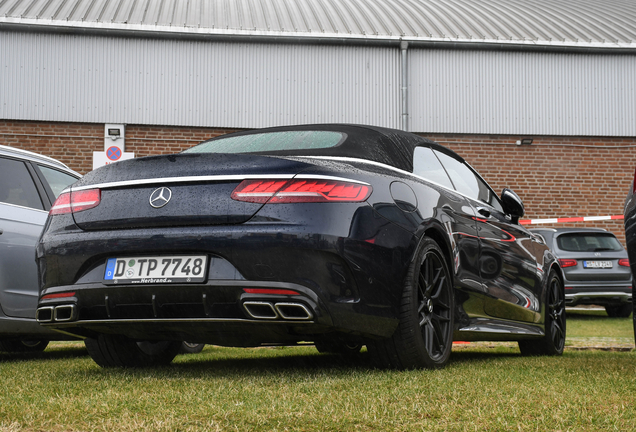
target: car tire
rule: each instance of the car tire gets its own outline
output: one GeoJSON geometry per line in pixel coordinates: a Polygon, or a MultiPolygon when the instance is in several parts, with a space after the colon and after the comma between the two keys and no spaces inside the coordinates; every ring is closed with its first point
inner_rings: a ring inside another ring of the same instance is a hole
{"type": "Polygon", "coordinates": [[[3,351],[13,353],[30,353],[41,352],[45,350],[49,343],[49,340],[17,340],[14,339],[10,340],[6,340],[0,341],[0,351],[3,351]]]}
{"type": "Polygon", "coordinates": [[[121,335],[101,334],[96,339],[90,338],[85,339],[85,344],[89,354],[97,364],[104,368],[115,367],[128,367],[132,368],[157,366],[169,364],[178,353],[182,345],[181,341],[146,341],[138,342],[121,335]]]}
{"type": "Polygon", "coordinates": [[[452,348],[454,315],[454,296],[452,278],[440,247],[432,238],[424,237],[414,260],[409,267],[402,294],[398,327],[391,338],[381,340],[369,341],[367,347],[372,357],[379,366],[400,369],[412,369],[421,368],[436,369],[443,368],[448,362],[452,348]]]}
{"type": "Polygon", "coordinates": [[[625,305],[611,306],[605,306],[605,309],[609,317],[620,318],[626,318],[630,316],[633,311],[633,304],[623,304],[625,305]]]}
{"type": "Polygon", "coordinates": [[[345,356],[355,356],[359,354],[363,344],[359,342],[353,341],[343,341],[337,340],[335,341],[315,341],[314,345],[320,353],[329,354],[335,354],[345,356]]]}
{"type": "Polygon", "coordinates": [[[554,356],[563,354],[566,336],[565,299],[563,285],[560,278],[554,269],[549,272],[548,287],[546,298],[545,329],[545,336],[540,339],[517,341],[522,355],[550,355],[554,356]]]}
{"type": "Polygon", "coordinates": [[[182,354],[194,354],[199,353],[202,351],[206,344],[200,343],[193,343],[185,341],[183,341],[180,348],[179,353],[182,354]]]}

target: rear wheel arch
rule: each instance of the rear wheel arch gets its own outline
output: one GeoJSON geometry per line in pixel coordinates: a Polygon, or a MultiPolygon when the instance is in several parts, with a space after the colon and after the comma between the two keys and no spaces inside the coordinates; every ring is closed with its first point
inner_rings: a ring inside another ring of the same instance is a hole
{"type": "Polygon", "coordinates": [[[562,270],[557,263],[553,263],[550,269],[551,272],[552,270],[556,273],[560,280],[563,285],[565,280],[562,270]]]}
{"type": "Polygon", "coordinates": [[[555,268],[550,268],[545,296],[544,321],[544,336],[536,339],[520,340],[518,342],[520,350],[523,355],[561,355],[564,349],[566,336],[566,327],[565,304],[563,281],[557,272],[555,268]]]}
{"type": "MultiPolygon", "coordinates": [[[[451,253],[451,249],[447,235],[439,228],[432,226],[427,229],[420,238],[420,244],[424,238],[428,237],[435,241],[439,247],[442,251],[445,260],[452,277],[454,277],[453,266],[453,261],[451,253]]],[[[420,247],[417,247],[415,253],[418,254],[420,247]]]]}
{"type": "Polygon", "coordinates": [[[565,298],[565,278],[562,270],[556,262],[554,263],[553,263],[548,272],[548,275],[545,289],[546,295],[547,298],[547,291],[549,288],[550,280],[549,282],[549,277],[550,273],[554,272],[560,281],[561,285],[561,289],[563,297],[565,298]]]}
{"type": "Polygon", "coordinates": [[[446,365],[452,349],[454,318],[454,306],[453,279],[442,250],[434,239],[428,236],[423,236],[418,246],[416,254],[410,264],[408,274],[404,282],[399,314],[399,324],[393,335],[386,339],[372,340],[367,343],[367,348],[378,366],[401,369],[426,368],[440,368],[446,365]]]}

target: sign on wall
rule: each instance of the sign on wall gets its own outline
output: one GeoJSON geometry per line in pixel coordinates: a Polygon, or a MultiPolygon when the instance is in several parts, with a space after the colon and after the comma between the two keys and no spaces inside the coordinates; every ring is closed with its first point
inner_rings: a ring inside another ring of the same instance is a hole
{"type": "Polygon", "coordinates": [[[105,124],[104,147],[104,152],[93,152],[93,169],[123,160],[134,158],[134,152],[125,152],[125,125],[121,124],[105,124]]]}

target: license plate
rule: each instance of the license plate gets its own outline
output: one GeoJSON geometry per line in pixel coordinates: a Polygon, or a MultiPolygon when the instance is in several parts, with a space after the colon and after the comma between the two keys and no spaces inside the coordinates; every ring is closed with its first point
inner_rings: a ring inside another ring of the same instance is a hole
{"type": "Polygon", "coordinates": [[[590,268],[594,269],[599,268],[613,268],[613,266],[612,261],[584,261],[583,264],[584,268],[590,268]]]}
{"type": "Polygon", "coordinates": [[[187,256],[167,256],[125,257],[111,258],[107,260],[104,278],[104,283],[109,284],[127,283],[140,284],[196,283],[205,281],[207,265],[207,255],[189,255],[187,256]]]}

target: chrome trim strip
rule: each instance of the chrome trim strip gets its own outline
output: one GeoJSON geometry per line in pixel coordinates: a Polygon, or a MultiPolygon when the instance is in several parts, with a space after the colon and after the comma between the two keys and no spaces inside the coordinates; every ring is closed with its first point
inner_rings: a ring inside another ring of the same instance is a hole
{"type": "Polygon", "coordinates": [[[532,335],[543,336],[545,333],[537,329],[522,328],[510,326],[493,324],[491,325],[476,324],[461,328],[457,331],[461,334],[463,332],[470,334],[471,333],[487,333],[491,334],[514,335],[532,335]]]}
{"type": "Polygon", "coordinates": [[[121,319],[99,320],[83,320],[70,322],[50,323],[42,323],[41,325],[48,327],[56,326],[61,328],[74,327],[88,327],[91,325],[102,325],[106,324],[110,325],[125,324],[150,324],[173,323],[226,323],[249,324],[258,324],[263,325],[264,323],[273,324],[315,324],[315,321],[297,320],[263,320],[231,318],[168,318],[166,319],[121,319]]]}
{"type": "Polygon", "coordinates": [[[632,300],[632,292],[607,292],[597,291],[595,292],[589,292],[569,293],[565,293],[565,300],[575,300],[586,297],[593,298],[597,298],[616,297],[625,300],[632,300]]]}
{"type": "Polygon", "coordinates": [[[106,183],[102,183],[77,187],[72,187],[72,191],[77,191],[96,188],[105,189],[137,185],[145,185],[167,183],[203,182],[208,182],[215,181],[219,182],[224,181],[240,181],[250,179],[291,179],[295,176],[292,174],[256,174],[252,175],[218,175],[196,176],[172,177],[162,177],[146,179],[140,179],[106,183]]]}
{"type": "MultiPolygon", "coordinates": [[[[78,191],[98,188],[105,189],[138,185],[144,185],[173,183],[200,182],[242,181],[252,179],[291,179],[295,178],[304,179],[318,179],[340,181],[345,181],[369,186],[368,183],[352,179],[334,176],[322,175],[301,174],[297,175],[291,174],[250,174],[248,175],[242,174],[240,175],[219,175],[197,176],[173,177],[163,177],[147,179],[142,179],[96,184],[77,187],[71,187],[73,191],[78,191]]],[[[71,188],[67,188],[62,193],[66,192],[71,190],[71,188]]]]}
{"type": "Polygon", "coordinates": [[[370,184],[366,182],[361,181],[342,177],[325,175],[303,174],[299,174],[293,178],[296,179],[317,179],[326,180],[343,181],[370,186],[370,184]]]}
{"type": "MultiPolygon", "coordinates": [[[[452,189],[446,186],[425,178],[413,173],[397,168],[393,166],[374,161],[363,159],[347,157],[313,156],[294,156],[293,158],[301,159],[302,158],[339,161],[346,162],[353,162],[364,163],[380,167],[400,173],[435,185],[451,192],[457,194],[481,205],[487,206],[495,210],[500,211],[487,203],[476,200],[454,189],[452,189]]],[[[483,179],[466,161],[466,163],[483,180],[483,179]]],[[[488,184],[484,179],[484,183],[488,184]]]]}
{"type": "Polygon", "coordinates": [[[5,202],[1,201],[0,200],[0,204],[18,208],[34,211],[35,211],[47,214],[49,213],[48,211],[34,208],[30,207],[23,206],[5,202]]]}

